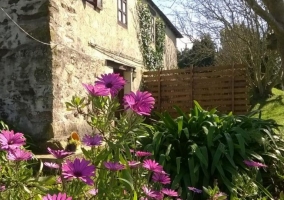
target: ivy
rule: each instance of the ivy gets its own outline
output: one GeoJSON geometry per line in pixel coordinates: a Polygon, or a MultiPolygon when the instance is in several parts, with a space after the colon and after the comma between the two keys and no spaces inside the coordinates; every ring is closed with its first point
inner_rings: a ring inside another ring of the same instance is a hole
{"type": "Polygon", "coordinates": [[[148,7],[148,4],[142,3],[140,0],[137,7],[139,24],[139,39],[141,52],[143,57],[143,61],[145,66],[148,70],[153,70],[162,69],[163,67],[163,59],[165,47],[165,25],[162,19],[158,17],[156,18],[155,23],[155,42],[153,45],[152,36],[152,19],[153,17],[148,7]]]}

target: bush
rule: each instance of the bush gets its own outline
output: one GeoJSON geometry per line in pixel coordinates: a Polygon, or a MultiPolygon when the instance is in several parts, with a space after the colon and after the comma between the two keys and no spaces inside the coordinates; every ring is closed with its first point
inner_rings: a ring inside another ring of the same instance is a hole
{"type": "MultiPolygon", "coordinates": [[[[154,124],[154,129],[149,131],[152,142],[144,148],[154,152],[155,159],[159,161],[164,167],[166,172],[170,174],[172,180],[171,187],[174,189],[180,188],[183,199],[193,199],[194,194],[199,200],[201,196],[189,191],[187,187],[193,187],[201,189],[204,187],[212,186],[215,180],[218,180],[218,184],[221,190],[227,192],[231,195],[242,199],[251,194],[247,194],[243,188],[237,187],[239,174],[249,178],[257,187],[262,195],[272,198],[270,194],[265,188],[271,186],[278,188],[274,185],[277,178],[277,172],[282,173],[281,164],[284,141],[274,132],[278,126],[273,120],[264,120],[252,117],[255,113],[244,115],[235,116],[231,113],[227,115],[218,114],[217,110],[213,109],[209,111],[204,110],[196,101],[194,107],[188,115],[176,107],[180,116],[176,118],[172,118],[167,112],[159,114],[159,121],[154,124]],[[252,167],[257,170],[252,170],[243,162],[246,160],[255,164],[254,160],[258,161],[259,166],[252,167]]],[[[273,193],[274,191],[270,188],[273,193]]]]}

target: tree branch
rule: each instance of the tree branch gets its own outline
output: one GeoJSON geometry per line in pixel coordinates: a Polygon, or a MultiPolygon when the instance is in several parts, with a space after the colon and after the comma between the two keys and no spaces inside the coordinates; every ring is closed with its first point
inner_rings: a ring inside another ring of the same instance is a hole
{"type": "Polygon", "coordinates": [[[274,31],[284,33],[284,30],[280,23],[278,23],[274,17],[269,13],[262,8],[257,2],[256,0],[244,0],[249,6],[252,10],[262,18],[272,27],[274,31]]]}

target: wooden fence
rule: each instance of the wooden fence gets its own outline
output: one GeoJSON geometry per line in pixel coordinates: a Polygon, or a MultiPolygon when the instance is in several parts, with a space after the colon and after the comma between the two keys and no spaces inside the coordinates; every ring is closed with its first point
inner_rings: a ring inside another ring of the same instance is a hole
{"type": "Polygon", "coordinates": [[[193,106],[193,100],[195,100],[205,109],[217,108],[217,110],[223,113],[228,113],[232,110],[234,114],[244,114],[248,111],[249,105],[248,83],[246,76],[246,68],[242,65],[236,65],[232,66],[224,66],[202,67],[191,67],[184,69],[179,69],[160,71],[149,71],[143,73],[144,89],[152,93],[156,101],[155,104],[155,109],[158,111],[167,111],[175,116],[175,110],[173,109],[173,105],[179,106],[185,112],[189,111],[193,106]]]}

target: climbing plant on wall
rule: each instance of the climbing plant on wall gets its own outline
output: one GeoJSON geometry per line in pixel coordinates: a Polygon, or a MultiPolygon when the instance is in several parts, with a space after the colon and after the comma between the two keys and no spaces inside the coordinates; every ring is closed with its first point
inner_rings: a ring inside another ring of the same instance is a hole
{"type": "Polygon", "coordinates": [[[153,17],[148,7],[148,4],[139,1],[137,5],[138,16],[139,28],[139,39],[141,52],[143,57],[143,61],[146,68],[146,69],[151,70],[163,69],[163,58],[165,47],[165,25],[163,21],[163,20],[158,17],[155,18],[155,38],[153,42],[153,30],[152,32],[153,24],[153,17]]]}

